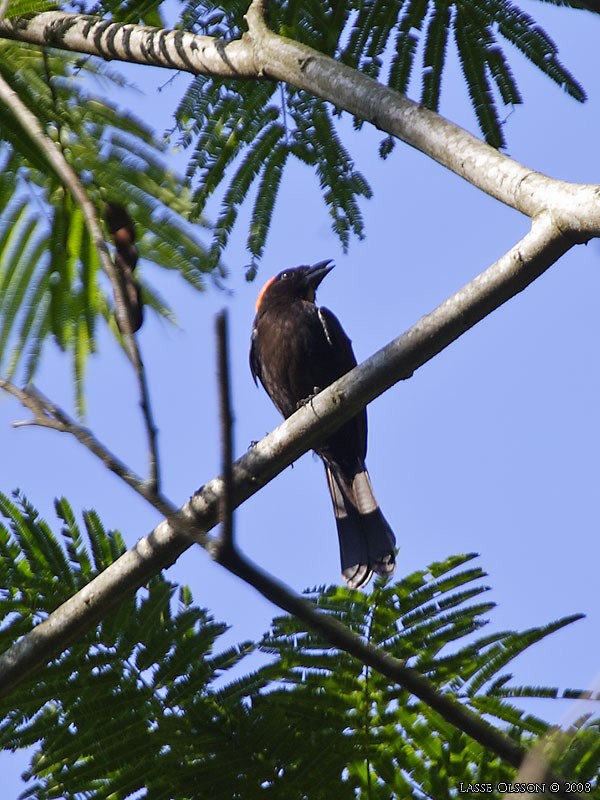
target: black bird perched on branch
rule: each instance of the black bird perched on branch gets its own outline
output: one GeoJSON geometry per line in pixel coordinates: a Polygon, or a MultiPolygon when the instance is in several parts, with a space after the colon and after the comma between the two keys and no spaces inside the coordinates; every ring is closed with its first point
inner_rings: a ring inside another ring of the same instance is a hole
{"type": "MultiPolygon", "coordinates": [[[[251,341],[250,364],[254,380],[258,378],[282,415],[287,418],[304,402],[353,368],[356,362],[350,341],[338,320],[330,310],[315,305],[315,290],[334,266],[328,259],[317,264],[283,271],[265,284],[258,297],[251,341]]],[[[350,588],[357,588],[367,583],[373,572],[386,576],[391,574],[395,567],[395,537],[375,499],[365,463],[367,444],[367,415],[365,408],[314,449],[324,462],[337,525],[343,576],[350,588]]]]}

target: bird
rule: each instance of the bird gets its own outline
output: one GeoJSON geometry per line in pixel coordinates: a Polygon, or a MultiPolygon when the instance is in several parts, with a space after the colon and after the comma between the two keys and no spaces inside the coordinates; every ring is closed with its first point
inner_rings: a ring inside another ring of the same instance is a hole
{"type": "Polygon", "coordinates": [[[138,260],[138,251],[135,245],[135,231],[133,222],[126,208],[117,202],[110,202],[105,205],[104,214],[105,220],[116,250],[114,258],[115,276],[119,284],[119,290],[113,287],[115,302],[117,325],[122,334],[138,332],[143,322],[143,306],[140,285],[134,275],[138,260]],[[122,317],[127,317],[126,323],[122,317]]]}
{"type": "MultiPolygon", "coordinates": [[[[255,383],[260,382],[283,417],[287,418],[312,397],[357,365],[351,342],[336,316],[329,309],[315,305],[316,290],[335,265],[330,259],[312,265],[286,269],[267,281],[258,295],[250,349],[250,367],[255,383]]],[[[373,573],[389,577],[395,570],[395,537],[375,498],[365,462],[367,447],[367,409],[362,410],[314,448],[323,461],[334,511],[339,542],[342,575],[349,588],[357,589],[368,583],[373,573]]]]}

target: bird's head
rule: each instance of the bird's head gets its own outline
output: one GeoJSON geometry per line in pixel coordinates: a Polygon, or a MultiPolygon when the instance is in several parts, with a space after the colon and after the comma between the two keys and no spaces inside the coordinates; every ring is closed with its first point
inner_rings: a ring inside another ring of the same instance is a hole
{"type": "Polygon", "coordinates": [[[302,266],[285,270],[268,280],[260,291],[256,303],[256,312],[259,313],[264,307],[266,302],[270,303],[280,299],[288,301],[296,299],[314,302],[317,288],[326,275],[333,269],[334,265],[331,259],[327,259],[311,266],[302,266]]]}

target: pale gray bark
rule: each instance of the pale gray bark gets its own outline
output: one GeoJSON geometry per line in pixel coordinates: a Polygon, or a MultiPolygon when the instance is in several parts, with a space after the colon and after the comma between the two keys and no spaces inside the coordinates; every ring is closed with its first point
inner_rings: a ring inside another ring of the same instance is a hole
{"type": "Polygon", "coordinates": [[[47,45],[102,57],[233,79],[262,79],[281,80],[316,95],[414,147],[493,197],[532,218],[545,211],[552,212],[558,225],[577,241],[584,241],[600,233],[600,187],[590,184],[578,184],[557,180],[530,169],[481,141],[455,124],[368,77],[307,46],[273,33],[264,23],[262,2],[253,0],[246,15],[249,30],[238,40],[228,41],[188,33],[113,22],[90,16],[51,12],[0,22],[0,36],[40,45],[47,45]]]}

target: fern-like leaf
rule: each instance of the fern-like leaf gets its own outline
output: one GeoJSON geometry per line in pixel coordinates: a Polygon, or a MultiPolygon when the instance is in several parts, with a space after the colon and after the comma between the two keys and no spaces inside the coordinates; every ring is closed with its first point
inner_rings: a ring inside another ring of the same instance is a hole
{"type": "MultiPolygon", "coordinates": [[[[70,356],[76,406],[80,417],[84,412],[85,369],[90,354],[94,352],[98,320],[106,319],[121,345],[123,340],[112,321],[113,311],[109,285],[100,276],[98,253],[81,212],[49,166],[43,148],[39,148],[6,107],[0,113],[0,368],[9,377],[29,382],[34,376],[49,338],[70,356]]],[[[204,275],[214,269],[191,221],[203,224],[194,209],[191,193],[183,181],[165,168],[163,148],[149,128],[131,115],[90,93],[91,81],[97,78],[122,86],[125,82],[112,70],[73,55],[0,40],[0,74],[39,121],[50,147],[59,147],[74,171],[85,178],[86,188],[100,218],[106,201],[125,201],[139,231],[140,256],[165,268],[177,270],[195,288],[204,288],[204,275]]],[[[159,295],[150,291],[152,306],[168,319],[173,318],[168,308],[161,304],[159,295]]],[[[147,4],[148,14],[156,4],[147,4]]]]}

